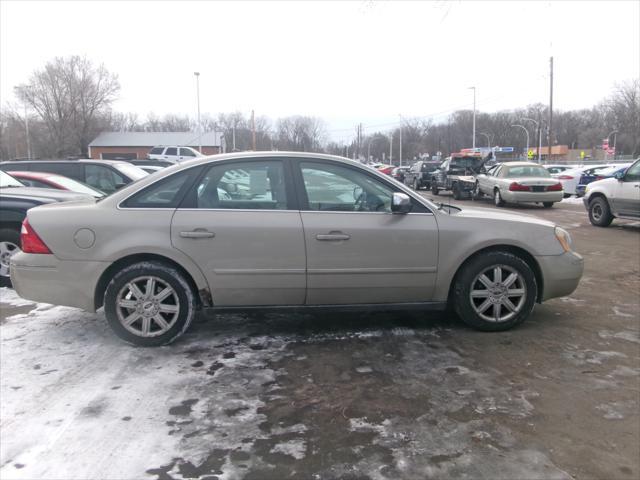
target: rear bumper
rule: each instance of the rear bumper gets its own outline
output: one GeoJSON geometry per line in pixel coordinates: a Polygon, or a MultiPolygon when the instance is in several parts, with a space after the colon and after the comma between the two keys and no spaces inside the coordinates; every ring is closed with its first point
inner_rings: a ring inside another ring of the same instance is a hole
{"type": "Polygon", "coordinates": [[[546,192],[513,192],[508,190],[501,193],[503,200],[510,203],[524,203],[547,202],[558,202],[562,201],[564,195],[564,191],[546,192]]]}
{"type": "Polygon", "coordinates": [[[574,252],[568,252],[561,255],[545,256],[539,256],[535,257],[541,269],[543,280],[543,290],[540,300],[545,301],[549,299],[570,295],[577,287],[583,273],[584,267],[584,261],[581,255],[574,252]]]}
{"type": "Polygon", "coordinates": [[[33,301],[74,307],[93,312],[95,308],[94,297],[96,285],[100,276],[109,265],[107,262],[69,261],[58,260],[54,255],[34,254],[28,254],[21,252],[11,257],[11,277],[13,286],[20,297],[33,301]]]}

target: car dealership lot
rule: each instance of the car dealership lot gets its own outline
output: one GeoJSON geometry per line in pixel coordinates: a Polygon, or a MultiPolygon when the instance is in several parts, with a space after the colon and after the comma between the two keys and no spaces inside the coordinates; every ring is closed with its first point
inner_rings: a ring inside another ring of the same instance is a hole
{"type": "MultiPolygon", "coordinates": [[[[215,318],[203,318],[175,345],[153,349],[131,348],[110,333],[102,312],[94,315],[68,308],[34,304],[18,299],[11,290],[1,289],[0,472],[3,478],[345,478],[448,478],[465,474],[471,478],[637,478],[640,473],[638,450],[640,443],[640,224],[617,220],[607,230],[591,226],[583,206],[566,200],[550,209],[530,204],[506,209],[552,220],[572,233],[576,250],[585,256],[585,274],[576,293],[538,306],[521,327],[502,333],[479,333],[446,316],[416,313],[219,315],[215,318]]],[[[494,209],[490,200],[455,202],[494,209]]],[[[451,202],[451,197],[425,195],[437,201],[451,202]]]]}

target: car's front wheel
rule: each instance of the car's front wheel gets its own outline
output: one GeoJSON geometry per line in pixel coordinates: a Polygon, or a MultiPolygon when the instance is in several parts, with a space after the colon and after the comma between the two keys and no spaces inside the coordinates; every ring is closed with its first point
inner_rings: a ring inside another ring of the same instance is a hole
{"type": "Polygon", "coordinates": [[[438,195],[439,193],[439,189],[435,181],[433,180],[432,179],[431,187],[431,191],[433,195],[438,195]]]}
{"type": "Polygon", "coordinates": [[[532,311],[537,295],[537,286],[535,276],[530,266],[518,256],[507,252],[491,252],[479,255],[465,265],[456,277],[452,299],[455,311],[466,324],[483,331],[497,331],[506,330],[524,321],[532,311]]]}
{"type": "Polygon", "coordinates": [[[108,323],[115,333],[125,341],[140,346],[159,346],[171,343],[185,332],[194,318],[196,310],[196,302],[193,291],[183,274],[174,267],[155,261],[137,263],[124,268],[115,275],[107,287],[104,299],[105,312],[108,323]]]}
{"type": "Polygon", "coordinates": [[[414,179],[413,184],[413,189],[417,191],[418,189],[419,191],[419,184],[417,179],[414,179]]]}
{"type": "Polygon", "coordinates": [[[11,286],[10,271],[10,260],[12,256],[20,251],[20,231],[10,228],[2,228],[0,231],[0,287],[11,286]]]}
{"type": "Polygon", "coordinates": [[[609,205],[605,198],[601,197],[595,197],[589,204],[589,217],[590,221],[594,226],[605,227],[609,226],[613,220],[613,216],[611,213],[609,205]]]}
{"type": "Polygon", "coordinates": [[[543,202],[543,207],[546,208],[552,208],[554,203],[555,202],[543,202]]]}

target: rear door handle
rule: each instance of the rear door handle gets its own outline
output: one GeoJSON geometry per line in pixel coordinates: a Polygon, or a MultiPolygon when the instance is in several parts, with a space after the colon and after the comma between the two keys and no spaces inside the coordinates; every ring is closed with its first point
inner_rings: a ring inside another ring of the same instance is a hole
{"type": "Polygon", "coordinates": [[[189,231],[180,231],[180,237],[187,238],[195,239],[202,238],[211,238],[215,237],[215,233],[200,229],[189,231]]]}
{"type": "Polygon", "coordinates": [[[331,232],[328,234],[320,234],[316,235],[316,239],[320,241],[339,241],[348,240],[350,239],[350,235],[342,233],[343,232],[331,232]]]}

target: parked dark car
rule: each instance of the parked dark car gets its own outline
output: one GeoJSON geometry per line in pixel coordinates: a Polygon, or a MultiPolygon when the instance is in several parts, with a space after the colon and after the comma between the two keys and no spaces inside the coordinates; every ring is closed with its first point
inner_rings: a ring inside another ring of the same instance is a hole
{"type": "Polygon", "coordinates": [[[404,183],[416,190],[422,188],[431,189],[431,178],[433,177],[433,173],[437,170],[441,162],[437,161],[419,161],[414,163],[406,173],[404,179],[404,183]]]}
{"type": "Polygon", "coordinates": [[[85,194],[52,189],[27,187],[0,169],[0,286],[11,286],[9,272],[9,262],[12,255],[20,251],[20,235],[22,223],[28,210],[33,207],[50,203],[91,198],[91,196],[85,194]]]}
{"type": "Polygon", "coordinates": [[[404,182],[405,176],[410,167],[407,167],[403,166],[401,167],[397,167],[392,170],[391,175],[392,177],[400,182],[404,182]]]}
{"type": "Polygon", "coordinates": [[[587,185],[595,181],[613,177],[619,172],[624,172],[632,163],[625,163],[605,168],[601,168],[594,172],[586,171],[581,176],[578,184],[576,188],[576,193],[577,197],[584,197],[587,185]]]}
{"type": "Polygon", "coordinates": [[[0,169],[6,172],[17,171],[33,171],[53,173],[74,179],[89,185],[108,194],[130,183],[148,175],[145,171],[130,163],[122,161],[116,161],[84,159],[80,160],[65,160],[13,161],[0,163],[0,169]]]}
{"type": "Polygon", "coordinates": [[[147,166],[168,167],[175,164],[167,160],[149,159],[132,159],[130,160],[123,160],[134,165],[139,166],[147,166]]]}

